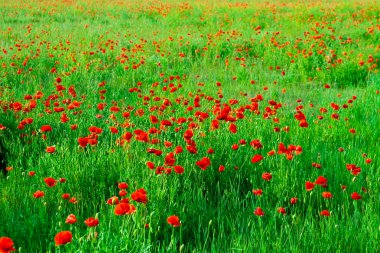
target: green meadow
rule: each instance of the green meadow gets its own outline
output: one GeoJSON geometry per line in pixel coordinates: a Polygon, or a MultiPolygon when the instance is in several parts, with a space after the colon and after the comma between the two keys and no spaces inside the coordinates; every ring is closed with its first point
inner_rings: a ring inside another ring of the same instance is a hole
{"type": "Polygon", "coordinates": [[[0,252],[370,252],[380,252],[380,94],[380,1],[295,1],[151,1],[59,0],[2,1],[0,8],[0,252]]]}

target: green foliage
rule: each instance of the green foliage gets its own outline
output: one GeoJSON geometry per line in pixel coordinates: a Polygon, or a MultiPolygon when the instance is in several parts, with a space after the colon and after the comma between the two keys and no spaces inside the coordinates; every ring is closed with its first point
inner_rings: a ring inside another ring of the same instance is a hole
{"type": "Polygon", "coordinates": [[[379,94],[379,31],[375,25],[380,5],[350,1],[315,2],[308,4],[296,0],[288,3],[251,1],[247,4],[228,1],[125,1],[63,1],[55,3],[44,1],[0,3],[3,19],[0,26],[0,155],[5,157],[7,173],[0,173],[0,236],[11,237],[20,252],[303,252],[307,251],[350,252],[379,252],[380,229],[379,146],[380,141],[379,94]],[[127,199],[137,209],[133,214],[115,215],[116,206],[106,202],[113,196],[127,199]],[[67,229],[73,233],[72,243],[55,247],[54,236],[67,229]],[[329,181],[324,185],[315,184],[312,192],[305,189],[305,182],[315,182],[321,175],[329,181]],[[147,203],[139,202],[131,195],[142,188],[147,192],[147,203]],[[164,159],[180,145],[184,151],[174,155],[175,163],[169,163],[164,159]],[[178,227],[169,226],[167,218],[177,214],[182,224],[178,227]],[[99,218],[99,226],[87,227],[83,221],[90,217],[99,218]],[[212,163],[202,170],[197,162],[206,156],[212,163]],[[69,214],[74,214],[79,222],[70,225],[65,222],[69,214]],[[58,182],[51,188],[43,181],[50,176],[58,182]],[[222,108],[231,110],[214,125],[222,108]],[[128,184],[125,197],[119,188],[120,181],[128,184]],[[257,153],[264,159],[254,164],[251,160],[257,153]],[[85,137],[95,142],[82,145],[79,139],[85,137]],[[138,131],[148,133],[146,141],[140,139],[138,131]],[[253,214],[258,207],[263,208],[264,216],[253,214]],[[263,173],[271,173],[272,180],[263,180],[263,173]],[[361,200],[352,199],[352,192],[360,193],[361,200]],[[177,173],[175,165],[183,166],[184,174],[177,173]],[[101,133],[90,133],[93,126],[102,129],[101,133]],[[41,199],[34,196],[37,190],[45,192],[41,199]],[[185,138],[186,129],[194,134],[189,140],[185,138]],[[329,191],[333,198],[323,198],[322,193],[329,191]],[[45,125],[51,126],[52,132],[42,132],[45,125]],[[320,214],[327,209],[331,215],[327,218],[320,214]],[[263,147],[254,147],[253,140],[260,142],[263,147]],[[281,155],[281,143],[285,145],[286,153],[281,155]],[[153,169],[147,168],[147,161],[155,164],[153,169]],[[196,147],[196,152],[187,151],[188,146],[196,147]],[[53,153],[46,152],[48,147],[56,147],[53,153]],[[278,213],[280,207],[285,208],[286,214],[278,213]],[[262,195],[253,194],[261,188],[262,195]],[[163,120],[170,122],[171,126],[164,125],[163,120]],[[360,168],[355,171],[350,164],[360,168]]]}

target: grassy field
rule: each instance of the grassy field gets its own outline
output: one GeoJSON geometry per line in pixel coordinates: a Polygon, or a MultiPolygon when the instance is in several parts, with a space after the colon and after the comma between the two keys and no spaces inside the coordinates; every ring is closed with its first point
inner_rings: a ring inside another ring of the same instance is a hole
{"type": "Polygon", "coordinates": [[[93,1],[1,0],[0,5],[0,153],[1,157],[0,188],[0,252],[105,252],[380,252],[380,94],[380,1],[374,1],[223,1],[93,1]]]}

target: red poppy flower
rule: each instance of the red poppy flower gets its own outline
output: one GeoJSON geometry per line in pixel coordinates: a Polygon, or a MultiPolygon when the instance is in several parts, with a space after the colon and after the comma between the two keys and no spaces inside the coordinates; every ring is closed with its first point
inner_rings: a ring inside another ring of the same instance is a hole
{"type": "Polygon", "coordinates": [[[78,144],[83,148],[84,148],[89,144],[90,138],[86,137],[79,137],[78,140],[78,144]]]}
{"type": "Polygon", "coordinates": [[[45,195],[43,191],[38,190],[33,194],[34,198],[40,198],[44,196],[45,195]]]}
{"type": "Polygon", "coordinates": [[[331,118],[338,120],[339,118],[339,114],[335,113],[331,115],[331,118]]]}
{"type": "Polygon", "coordinates": [[[48,153],[54,153],[56,149],[55,146],[48,146],[45,151],[48,153]]]}
{"type": "Polygon", "coordinates": [[[92,133],[97,134],[101,134],[103,132],[102,128],[100,128],[95,126],[91,126],[87,129],[92,133]]]}
{"type": "Polygon", "coordinates": [[[146,162],[147,167],[150,169],[154,169],[155,167],[154,163],[150,161],[146,162]]]}
{"type": "Polygon", "coordinates": [[[192,130],[191,129],[187,129],[184,133],[184,139],[187,140],[192,139],[193,135],[194,135],[192,130]]]}
{"type": "Polygon", "coordinates": [[[263,147],[260,141],[261,140],[256,139],[254,141],[253,139],[250,143],[251,146],[255,149],[261,149],[263,147]]]}
{"type": "Polygon", "coordinates": [[[347,170],[351,171],[351,174],[355,175],[359,175],[361,171],[361,168],[357,166],[354,164],[346,164],[346,166],[347,170]]]}
{"type": "Polygon", "coordinates": [[[122,203],[129,203],[129,198],[123,198],[119,201],[122,203]]]}
{"type": "Polygon", "coordinates": [[[252,190],[252,193],[256,196],[261,196],[263,192],[262,189],[255,189],[257,190],[252,190]]]}
{"type": "Polygon", "coordinates": [[[72,241],[72,233],[69,231],[62,231],[58,233],[57,233],[54,239],[55,243],[56,246],[63,245],[64,245],[72,241]]]}
{"type": "Polygon", "coordinates": [[[65,193],[63,195],[62,193],[62,198],[65,199],[69,199],[70,195],[71,194],[65,193]]]}
{"type": "Polygon", "coordinates": [[[41,132],[51,132],[52,131],[52,127],[49,125],[43,125],[41,128],[41,132]]]}
{"type": "Polygon", "coordinates": [[[121,189],[127,189],[128,188],[128,184],[124,182],[122,182],[118,184],[118,188],[121,189]]]}
{"type": "Polygon", "coordinates": [[[323,192],[322,194],[323,198],[328,199],[332,198],[333,196],[331,192],[323,192]]]}
{"type": "Polygon", "coordinates": [[[269,182],[272,178],[272,174],[267,172],[264,172],[262,175],[262,179],[263,179],[269,182]]]}
{"type": "Polygon", "coordinates": [[[54,187],[55,186],[57,182],[54,178],[48,177],[49,178],[44,178],[44,180],[47,186],[52,187],[54,187]]]}
{"type": "Polygon", "coordinates": [[[127,214],[131,214],[135,212],[136,209],[135,209],[134,205],[127,203],[124,202],[117,204],[114,210],[114,214],[119,216],[127,214]]]}
{"type": "Polygon", "coordinates": [[[259,216],[263,216],[265,214],[262,209],[263,208],[257,207],[254,212],[255,215],[259,216]]]}
{"type": "Polygon", "coordinates": [[[166,141],[164,141],[164,145],[167,149],[168,148],[172,146],[172,142],[166,141]]]}
{"type": "Polygon", "coordinates": [[[212,120],[211,127],[212,130],[215,130],[219,128],[219,121],[217,119],[213,119],[215,120],[212,120]]]}
{"type": "Polygon", "coordinates": [[[176,165],[178,166],[174,166],[174,169],[175,173],[179,174],[183,174],[184,172],[184,168],[182,166],[176,165]]]}
{"type": "Polygon", "coordinates": [[[114,197],[110,197],[107,201],[106,203],[110,205],[114,205],[119,203],[119,200],[117,196],[112,196],[114,197]]]}
{"type": "Polygon", "coordinates": [[[253,156],[251,160],[252,163],[256,163],[261,161],[263,158],[263,156],[259,154],[257,154],[253,156]]]}
{"type": "Polygon", "coordinates": [[[170,216],[167,219],[168,224],[174,227],[177,227],[181,226],[181,221],[180,221],[178,216],[174,215],[170,216]]]}
{"type": "Polygon", "coordinates": [[[186,146],[186,148],[188,152],[193,154],[197,154],[198,151],[196,147],[191,145],[187,145],[189,146],[186,146]]]}
{"type": "Polygon", "coordinates": [[[315,184],[316,184],[320,185],[324,187],[325,186],[327,186],[327,179],[325,177],[321,176],[319,176],[315,182],[315,184]]]}
{"type": "Polygon", "coordinates": [[[285,215],[286,213],[286,212],[285,208],[281,207],[279,208],[278,208],[277,212],[285,215]]]}
{"type": "Polygon", "coordinates": [[[96,219],[92,217],[91,217],[87,219],[83,222],[89,227],[94,227],[98,225],[99,223],[98,219],[96,219]]]}
{"type": "Polygon", "coordinates": [[[354,200],[360,200],[362,198],[361,195],[356,192],[354,192],[351,194],[351,198],[354,200]]]}
{"type": "Polygon", "coordinates": [[[73,224],[77,222],[76,216],[73,214],[71,214],[66,218],[65,223],[69,224],[73,224]]]}
{"type": "Polygon", "coordinates": [[[203,157],[202,159],[196,162],[196,165],[202,169],[202,170],[206,170],[209,165],[210,167],[211,163],[211,162],[209,158],[207,157],[203,157]]]}
{"type": "Polygon", "coordinates": [[[239,141],[240,145],[244,146],[244,144],[245,146],[247,142],[245,141],[247,140],[242,139],[240,140],[239,141]]]}
{"type": "Polygon", "coordinates": [[[167,120],[162,120],[161,123],[162,126],[172,126],[173,125],[171,121],[167,120]]]}
{"type": "Polygon", "coordinates": [[[313,190],[314,186],[314,183],[313,183],[309,181],[308,180],[305,184],[306,191],[310,191],[313,190]]]}
{"type": "Polygon", "coordinates": [[[159,122],[159,121],[157,117],[153,115],[152,114],[149,118],[151,123],[154,124],[160,123],[159,122]]]}
{"type": "Polygon", "coordinates": [[[77,198],[75,197],[71,197],[69,200],[69,202],[73,204],[77,204],[78,202],[77,198]]]}
{"type": "Polygon", "coordinates": [[[174,154],[179,154],[183,152],[183,148],[181,146],[177,146],[174,151],[176,153],[174,154]]]}
{"type": "Polygon", "coordinates": [[[127,191],[124,189],[123,189],[119,191],[119,196],[122,197],[127,195],[127,191]]]}
{"type": "Polygon", "coordinates": [[[14,243],[11,238],[7,237],[0,237],[0,252],[3,253],[8,253],[14,251],[15,251],[14,244],[14,243]]]}
{"type": "Polygon", "coordinates": [[[165,158],[165,165],[172,166],[174,165],[176,160],[174,156],[174,153],[170,152],[165,158]]]}
{"type": "Polygon", "coordinates": [[[330,212],[328,210],[324,210],[320,212],[321,217],[322,216],[329,217],[330,216],[330,212]]]}
{"type": "Polygon", "coordinates": [[[117,128],[112,126],[110,127],[109,128],[111,132],[111,133],[116,134],[119,132],[117,128]]]}
{"type": "Polygon", "coordinates": [[[298,202],[298,198],[294,197],[290,199],[290,203],[293,205],[297,203],[298,202]]]}
{"type": "Polygon", "coordinates": [[[236,133],[237,132],[237,128],[235,124],[231,123],[229,127],[229,131],[232,133],[236,133]]]}
{"type": "Polygon", "coordinates": [[[135,191],[135,192],[131,194],[131,197],[134,201],[139,202],[146,204],[148,200],[147,197],[147,191],[146,193],[145,189],[142,188],[135,191]]]}
{"type": "Polygon", "coordinates": [[[240,147],[236,144],[234,144],[231,146],[232,150],[236,150],[240,147]]]}

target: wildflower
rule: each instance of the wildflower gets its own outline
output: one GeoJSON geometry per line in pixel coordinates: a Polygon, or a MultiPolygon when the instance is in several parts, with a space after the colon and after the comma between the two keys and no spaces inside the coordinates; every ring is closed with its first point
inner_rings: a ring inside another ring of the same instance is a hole
{"type": "Polygon", "coordinates": [[[136,208],[131,204],[122,202],[122,203],[117,204],[114,210],[114,214],[119,216],[127,214],[131,214],[135,212],[136,208]]]}
{"type": "Polygon", "coordinates": [[[174,166],[174,172],[178,174],[183,174],[184,172],[184,168],[182,166],[176,165],[178,166],[174,166]]]}
{"type": "Polygon", "coordinates": [[[62,193],[62,198],[65,199],[69,199],[70,195],[71,194],[65,193],[63,195],[62,193]]]}
{"type": "Polygon", "coordinates": [[[360,200],[362,198],[360,194],[356,192],[354,192],[351,194],[351,198],[354,200],[360,200]]]}
{"type": "Polygon", "coordinates": [[[175,153],[171,152],[165,157],[165,165],[172,166],[174,165],[176,160],[174,156],[174,154],[175,153]]]}
{"type": "Polygon", "coordinates": [[[332,193],[330,192],[323,192],[322,195],[325,199],[329,199],[333,197],[332,193]]]}
{"type": "Polygon", "coordinates": [[[306,191],[312,191],[314,187],[314,183],[313,183],[309,181],[308,180],[305,184],[306,191]]]}
{"type": "Polygon", "coordinates": [[[254,141],[253,139],[250,143],[251,146],[255,149],[261,149],[263,147],[260,141],[261,140],[256,139],[254,141]]]}
{"type": "Polygon", "coordinates": [[[277,212],[285,215],[286,213],[286,212],[285,208],[281,207],[279,207],[277,211],[277,212]]]}
{"type": "Polygon", "coordinates": [[[110,205],[114,205],[119,203],[119,200],[117,196],[112,196],[114,197],[110,197],[107,201],[106,203],[110,205]]]}
{"type": "Polygon", "coordinates": [[[7,237],[0,237],[0,252],[3,253],[8,253],[14,251],[15,251],[14,244],[14,243],[11,238],[7,237]]]}
{"type": "Polygon", "coordinates": [[[202,169],[202,170],[206,170],[209,165],[210,167],[211,163],[211,162],[209,158],[207,157],[203,157],[202,159],[196,162],[196,165],[202,169]]]}
{"type": "Polygon", "coordinates": [[[257,154],[253,156],[251,160],[252,163],[255,163],[260,162],[263,158],[263,156],[259,155],[261,154],[257,154]]]}
{"type": "Polygon", "coordinates": [[[325,177],[321,176],[319,176],[315,182],[315,184],[321,185],[323,187],[327,187],[327,179],[325,177]]]}
{"type": "Polygon", "coordinates": [[[69,200],[69,202],[73,204],[77,204],[78,203],[78,199],[77,201],[76,197],[71,197],[69,200]]]}
{"type": "Polygon", "coordinates": [[[62,231],[58,233],[57,233],[54,239],[56,247],[57,246],[64,245],[72,241],[72,233],[69,231],[62,231]]]}
{"type": "Polygon", "coordinates": [[[54,153],[56,149],[55,146],[48,146],[45,151],[48,153],[54,153]]]}
{"type": "Polygon", "coordinates": [[[40,128],[41,132],[45,133],[46,132],[51,132],[52,131],[52,127],[49,125],[44,125],[40,128]]]}
{"type": "Polygon", "coordinates": [[[178,216],[174,215],[170,216],[167,219],[168,224],[174,227],[177,227],[181,226],[181,221],[180,221],[178,216]]]}
{"type": "Polygon", "coordinates": [[[48,177],[49,178],[45,178],[44,180],[47,186],[49,187],[53,187],[55,186],[57,182],[54,178],[48,177]]]}
{"type": "Polygon", "coordinates": [[[329,217],[330,216],[330,212],[328,210],[324,210],[320,212],[321,217],[322,216],[329,217]]]}
{"type": "Polygon", "coordinates": [[[122,197],[126,196],[127,195],[127,191],[123,189],[119,191],[119,196],[122,197]]]}
{"type": "Polygon", "coordinates": [[[99,222],[98,219],[91,217],[87,219],[83,222],[89,227],[93,227],[98,226],[99,222]]]}
{"type": "Polygon", "coordinates": [[[257,190],[252,190],[252,193],[256,196],[261,196],[263,192],[262,189],[255,189],[257,190]]]}
{"type": "Polygon", "coordinates": [[[269,182],[272,178],[272,174],[267,172],[264,172],[262,175],[262,179],[269,182]]]}
{"type": "Polygon", "coordinates": [[[135,191],[135,192],[131,194],[131,197],[134,201],[139,202],[146,204],[148,200],[147,197],[147,191],[146,193],[145,189],[142,188],[135,191]]]}
{"type": "Polygon", "coordinates": [[[235,124],[231,123],[229,127],[229,130],[230,132],[235,134],[237,132],[237,128],[235,124]]]}
{"type": "Polygon", "coordinates": [[[40,198],[44,196],[45,195],[43,191],[38,190],[33,194],[34,198],[40,198]]]}
{"type": "Polygon", "coordinates": [[[155,167],[154,163],[150,161],[146,162],[147,167],[150,169],[154,169],[155,167]]]}
{"type": "Polygon", "coordinates": [[[73,214],[71,214],[66,218],[65,223],[69,224],[73,224],[77,222],[76,216],[73,214]]]}
{"type": "Polygon", "coordinates": [[[118,188],[121,189],[127,189],[128,188],[128,184],[124,182],[122,182],[118,184],[118,188]]]}
{"type": "Polygon", "coordinates": [[[255,215],[258,216],[263,216],[265,214],[262,209],[263,208],[257,207],[254,212],[255,215]]]}

